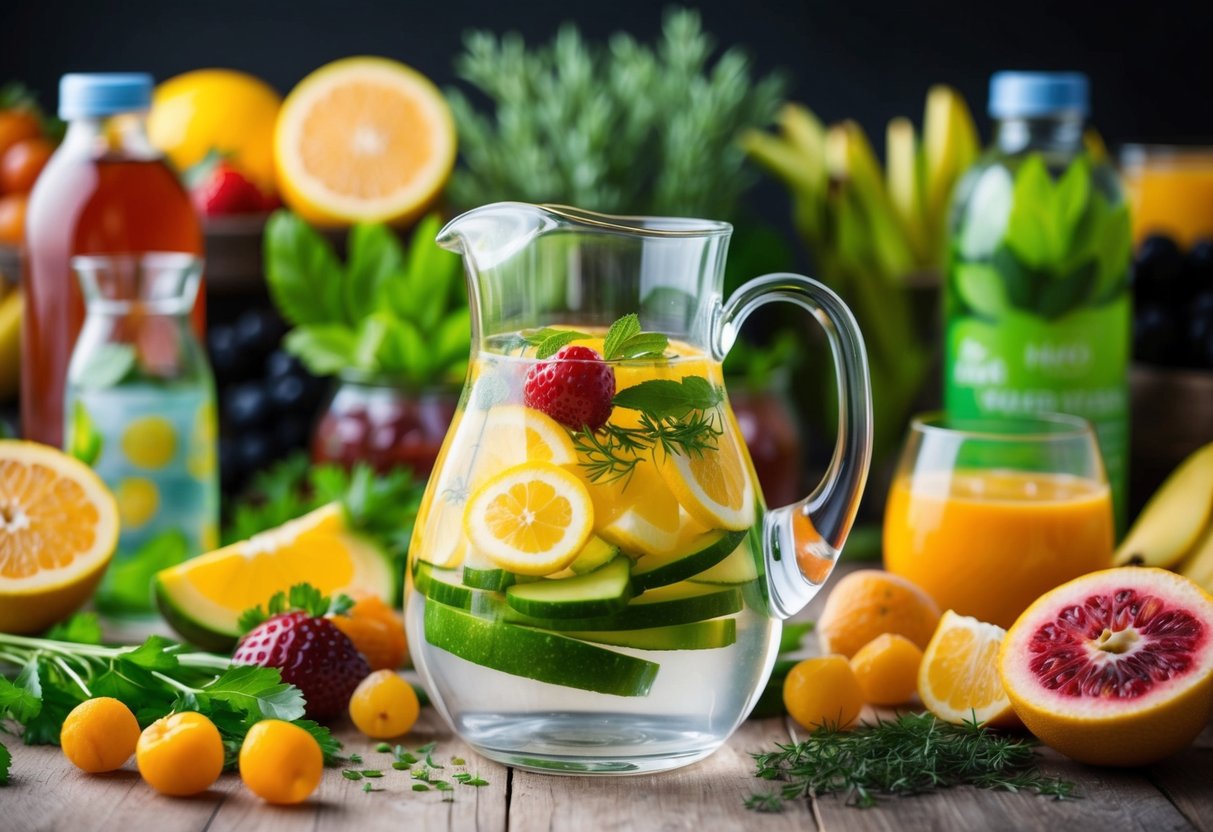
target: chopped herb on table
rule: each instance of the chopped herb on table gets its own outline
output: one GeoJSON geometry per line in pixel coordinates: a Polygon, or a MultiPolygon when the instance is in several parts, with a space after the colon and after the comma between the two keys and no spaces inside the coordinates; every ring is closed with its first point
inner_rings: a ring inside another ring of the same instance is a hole
{"type": "Polygon", "coordinates": [[[830,794],[842,794],[850,805],[864,809],[876,805],[880,796],[925,794],[947,787],[967,785],[985,789],[1032,793],[1062,799],[1075,797],[1073,783],[1038,771],[1032,740],[1005,736],[972,722],[960,726],[943,722],[930,714],[909,714],[848,730],[826,727],[815,729],[803,742],[777,745],[778,751],[755,754],[755,777],[780,783],[777,790],[753,793],[745,802],[747,808],[762,812],[781,812],[785,802],[830,794]]]}

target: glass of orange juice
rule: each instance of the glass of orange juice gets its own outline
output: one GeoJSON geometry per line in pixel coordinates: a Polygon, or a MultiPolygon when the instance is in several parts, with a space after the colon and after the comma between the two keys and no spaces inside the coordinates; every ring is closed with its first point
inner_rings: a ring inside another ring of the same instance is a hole
{"type": "Polygon", "coordinates": [[[911,580],[933,596],[943,608],[1006,627],[1040,594],[1074,577],[1111,565],[1114,538],[1111,496],[1095,436],[1088,423],[1080,418],[1060,415],[1028,416],[990,421],[953,420],[940,413],[914,418],[886,508],[884,531],[884,559],[887,570],[911,580]]]}

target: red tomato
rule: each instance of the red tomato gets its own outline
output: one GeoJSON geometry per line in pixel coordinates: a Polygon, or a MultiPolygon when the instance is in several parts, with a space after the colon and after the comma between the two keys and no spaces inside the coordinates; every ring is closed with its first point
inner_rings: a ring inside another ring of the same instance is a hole
{"type": "Polygon", "coordinates": [[[0,110],[0,157],[4,154],[10,146],[21,140],[39,137],[41,133],[39,121],[34,113],[25,109],[0,110]]]}
{"type": "Polygon", "coordinates": [[[52,154],[54,149],[50,143],[41,137],[20,140],[10,146],[0,157],[0,188],[6,193],[28,193],[33,187],[36,180],[52,154]]]}
{"type": "Polygon", "coordinates": [[[23,241],[27,199],[27,194],[11,194],[0,197],[0,243],[18,245],[23,241]]]}

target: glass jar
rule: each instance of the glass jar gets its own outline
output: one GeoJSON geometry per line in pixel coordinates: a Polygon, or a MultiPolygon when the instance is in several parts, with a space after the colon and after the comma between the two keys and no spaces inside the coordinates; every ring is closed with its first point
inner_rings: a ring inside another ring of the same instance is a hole
{"type": "Polygon", "coordinates": [[[201,259],[184,253],[161,252],[135,255],[73,257],[87,312],[68,367],[64,414],[66,450],[93,467],[116,496],[122,526],[116,560],[109,568],[95,600],[106,611],[139,613],[153,610],[150,586],[156,571],[218,546],[218,485],[214,381],[206,356],[189,323],[201,276],[201,259]]]}
{"type": "Polygon", "coordinates": [[[316,463],[335,462],[347,468],[364,461],[380,473],[406,465],[419,477],[427,477],[433,467],[458,403],[459,391],[449,387],[415,388],[394,379],[345,372],[336,381],[334,391],[327,405],[323,407],[312,436],[312,458],[316,463]]]}

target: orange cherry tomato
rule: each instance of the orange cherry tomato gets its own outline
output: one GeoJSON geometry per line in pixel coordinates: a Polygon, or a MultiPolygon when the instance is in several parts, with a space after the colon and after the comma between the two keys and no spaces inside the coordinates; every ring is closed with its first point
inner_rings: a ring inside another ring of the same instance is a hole
{"type": "Polygon", "coordinates": [[[24,231],[26,211],[28,199],[27,194],[11,194],[0,197],[0,243],[15,245],[20,245],[24,238],[24,231]]]}
{"type": "Polygon", "coordinates": [[[0,110],[0,157],[13,145],[20,140],[35,138],[41,136],[41,128],[38,118],[32,111],[24,109],[0,110]]]}
{"type": "Polygon", "coordinates": [[[29,193],[54,150],[50,142],[40,137],[20,140],[10,146],[0,157],[0,188],[6,193],[29,193]]]}

